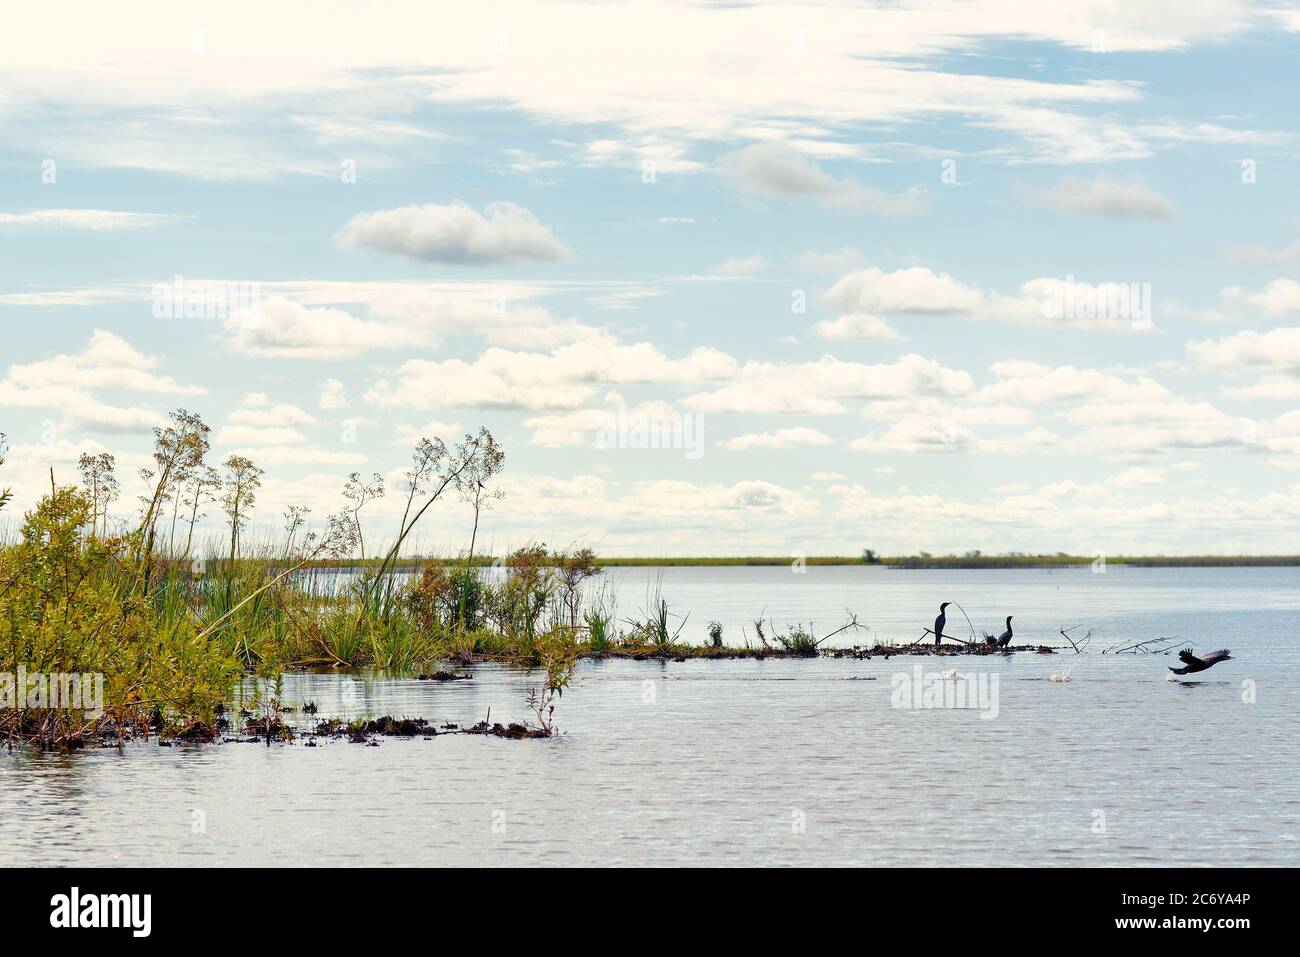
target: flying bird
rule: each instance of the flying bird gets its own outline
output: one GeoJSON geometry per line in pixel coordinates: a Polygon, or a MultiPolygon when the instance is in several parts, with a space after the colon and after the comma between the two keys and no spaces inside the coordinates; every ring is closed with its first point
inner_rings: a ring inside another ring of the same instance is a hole
{"type": "Polygon", "coordinates": [[[1169,670],[1175,674],[1184,674],[1200,672],[1209,668],[1221,661],[1232,660],[1229,650],[1219,650],[1208,653],[1199,658],[1192,654],[1191,648],[1179,651],[1179,658],[1184,664],[1184,668],[1170,668],[1169,670]]]}
{"type": "Polygon", "coordinates": [[[943,629],[946,623],[946,607],[952,602],[945,602],[941,604],[940,613],[934,623],[935,645],[936,648],[940,646],[943,633],[943,629]]]}
{"type": "Polygon", "coordinates": [[[1007,616],[1006,621],[1006,630],[997,638],[997,643],[1000,648],[1006,648],[1009,644],[1013,636],[1013,632],[1011,624],[1012,616],[1007,616]]]}

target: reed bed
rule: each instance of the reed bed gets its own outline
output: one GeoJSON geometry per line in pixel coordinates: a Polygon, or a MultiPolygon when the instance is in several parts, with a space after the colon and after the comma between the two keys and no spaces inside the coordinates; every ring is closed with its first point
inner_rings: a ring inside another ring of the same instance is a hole
{"type": "MultiPolygon", "coordinates": [[[[287,670],[324,667],[416,675],[437,662],[501,661],[537,669],[540,679],[527,698],[539,733],[550,734],[556,702],[567,686],[579,655],[686,653],[680,638],[686,619],[675,615],[656,585],[640,618],[614,619],[615,599],[590,548],[556,550],[530,543],[498,558],[474,553],[479,504],[487,500],[505,457],[487,429],[452,445],[422,438],[412,456],[402,520],[384,555],[360,560],[359,509],[377,493],[374,480],[319,532],[306,529],[305,509],[289,509],[284,538],[249,542],[246,525],[263,474],[248,458],[228,458],[224,480],[205,464],[207,427],[198,416],[179,409],[155,436],[154,468],[142,473],[152,489],[134,518],[110,520],[108,506],[117,496],[112,455],[83,456],[81,486],[51,485],[35,507],[20,516],[5,512],[6,536],[0,543],[0,693],[0,738],[62,749],[144,733],[212,741],[229,703],[259,701],[268,739],[279,724],[279,685],[287,670]],[[400,555],[403,547],[418,543],[416,524],[441,499],[452,494],[474,504],[476,518],[463,554],[420,559],[400,555]],[[73,706],[29,694],[29,675],[95,676],[103,682],[97,699],[73,706]],[[193,527],[204,504],[221,503],[228,531],[203,541],[193,527]]],[[[1,489],[0,510],[12,502],[8,489],[1,489]]]]}

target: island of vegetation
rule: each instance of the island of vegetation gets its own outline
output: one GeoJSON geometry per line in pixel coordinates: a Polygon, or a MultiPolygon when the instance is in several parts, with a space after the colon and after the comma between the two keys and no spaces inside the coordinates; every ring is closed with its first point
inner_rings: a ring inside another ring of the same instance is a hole
{"type": "MultiPolygon", "coordinates": [[[[146,493],[128,517],[109,518],[122,486],[112,453],[83,454],[77,484],[61,484],[58,475],[0,548],[0,689],[16,700],[0,708],[0,737],[46,748],[69,748],[142,736],[198,741],[215,741],[228,731],[266,739],[290,736],[279,691],[283,674],[300,668],[364,668],[392,674],[454,680],[476,661],[498,661],[533,669],[538,677],[527,698],[531,723],[442,729],[514,737],[548,736],[553,730],[554,711],[580,657],[709,658],[819,655],[829,637],[861,628],[853,615],[843,627],[818,638],[800,625],[781,633],[760,619],[741,645],[728,645],[719,622],[710,622],[700,645],[682,640],[684,623],[661,594],[650,595],[638,617],[616,619],[612,597],[598,579],[602,566],[790,564],[791,558],[603,559],[588,549],[555,550],[537,542],[493,558],[476,552],[480,516],[493,499],[506,455],[486,428],[452,443],[422,437],[415,447],[401,489],[402,517],[384,553],[365,557],[364,506],[385,494],[382,476],[350,475],[342,491],[344,507],[312,531],[307,507],[289,506],[279,541],[251,546],[243,539],[264,473],[250,458],[232,454],[217,466],[209,463],[209,428],[197,414],[179,409],[155,432],[151,466],[138,473],[146,493]],[[401,554],[422,519],[447,497],[458,497],[473,508],[467,549],[457,557],[414,558],[401,554]],[[22,675],[102,675],[102,708],[90,713],[27,698],[22,675]],[[219,549],[199,550],[195,528],[213,505],[220,507],[227,531],[219,549]]],[[[866,549],[856,558],[806,558],[806,564],[860,564],[896,567],[1036,567],[1093,562],[1092,556],[878,556],[866,549]]],[[[420,719],[378,718],[347,722],[323,716],[313,731],[324,735],[434,734],[420,719]]],[[[834,649],[833,654],[992,653],[992,644],[973,634],[936,650],[927,642],[834,649]]],[[[1296,564],[1300,559],[1111,559],[1132,564],[1296,564]]],[[[0,510],[13,503],[10,490],[0,489],[0,510]]]]}

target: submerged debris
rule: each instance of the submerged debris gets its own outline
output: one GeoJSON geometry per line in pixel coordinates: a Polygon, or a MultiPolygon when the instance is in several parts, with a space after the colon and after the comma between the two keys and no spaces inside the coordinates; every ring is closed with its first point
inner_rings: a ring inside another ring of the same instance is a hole
{"type": "Polygon", "coordinates": [[[396,719],[391,716],[385,716],[365,723],[364,729],[366,733],[403,737],[437,734],[436,729],[423,718],[408,718],[396,719]]]}
{"type": "Polygon", "coordinates": [[[540,738],[549,737],[552,732],[539,728],[532,728],[519,723],[511,723],[507,726],[497,723],[489,725],[485,720],[468,729],[464,729],[461,733],[474,734],[484,734],[511,739],[540,738]]]}
{"type": "MultiPolygon", "coordinates": [[[[361,719],[349,722],[334,718],[321,721],[309,734],[315,738],[345,738],[354,743],[374,744],[370,736],[407,737],[421,737],[428,741],[437,735],[458,734],[489,735],[511,739],[542,738],[552,736],[548,730],[519,723],[502,724],[481,721],[471,727],[462,728],[451,722],[444,723],[441,730],[433,723],[423,718],[385,716],[369,720],[361,719]]],[[[315,747],[315,742],[309,738],[307,744],[315,747]]]]}

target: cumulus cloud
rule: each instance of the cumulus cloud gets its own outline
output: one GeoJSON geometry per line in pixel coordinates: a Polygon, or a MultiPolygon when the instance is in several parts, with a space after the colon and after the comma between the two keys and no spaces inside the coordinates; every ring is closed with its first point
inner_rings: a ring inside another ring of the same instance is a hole
{"type": "Polygon", "coordinates": [[[1066,442],[1070,451],[1148,457],[1182,449],[1260,449],[1241,419],[1230,415],[1207,402],[1183,399],[1153,379],[1142,375],[1127,377],[1098,370],[1071,366],[1053,367],[1022,360],[1009,360],[992,366],[1001,379],[982,388],[972,398],[978,402],[1022,403],[1048,411],[1078,429],[1066,442]]]}
{"type": "Polygon", "coordinates": [[[476,360],[409,360],[374,385],[365,395],[366,401],[383,406],[406,406],[423,408],[478,407],[540,410],[578,408],[592,398],[604,386],[637,383],[687,383],[731,378],[736,372],[736,360],[712,348],[697,348],[682,358],[672,359],[648,343],[622,344],[608,336],[561,346],[548,352],[525,352],[496,348],[487,349],[476,360]]]}
{"type": "Polygon", "coordinates": [[[709,272],[727,276],[747,276],[763,271],[767,266],[767,260],[760,254],[755,254],[747,257],[737,257],[728,259],[712,267],[709,272]]]}
{"type": "Polygon", "coordinates": [[[891,363],[873,365],[844,361],[829,355],[815,361],[799,363],[746,362],[732,382],[719,388],[694,394],[683,400],[684,407],[706,412],[749,412],[760,413],[793,412],[830,414],[844,412],[844,400],[919,395],[962,395],[973,389],[973,381],[967,373],[946,368],[935,361],[915,354],[908,354],[891,363]]]}
{"type": "Polygon", "coordinates": [[[363,465],[368,461],[366,455],[360,452],[324,449],[302,444],[286,445],[265,445],[259,442],[255,444],[228,447],[229,453],[246,456],[262,467],[289,467],[309,465],[331,465],[338,466],[363,465]]]}
{"type": "Polygon", "coordinates": [[[271,297],[254,307],[235,310],[224,323],[229,345],[238,352],[261,357],[330,359],[347,357],[371,349],[397,349],[409,342],[409,335],[403,329],[379,322],[360,319],[341,309],[333,308],[311,308],[282,297],[271,297]]]}
{"type": "Polygon", "coordinates": [[[797,446],[828,445],[832,443],[831,437],[820,431],[809,427],[791,427],[764,432],[743,434],[721,443],[726,448],[739,451],[756,448],[783,449],[797,446]]]}
{"type": "Polygon", "coordinates": [[[436,345],[443,337],[455,334],[481,335],[496,343],[522,347],[545,346],[599,336],[597,329],[571,320],[557,320],[541,307],[511,302],[489,288],[478,286],[452,292],[391,288],[374,290],[365,301],[370,314],[364,319],[336,306],[311,305],[279,295],[270,296],[253,307],[234,311],[224,324],[225,341],[235,351],[254,356],[276,358],[339,359],[374,350],[426,349],[436,345]]]}
{"type": "Polygon", "coordinates": [[[162,362],[159,358],[141,353],[119,336],[98,328],[93,333],[86,348],[81,353],[57,355],[49,359],[11,366],[5,381],[13,390],[12,396],[23,390],[37,390],[70,386],[80,389],[113,388],[139,392],[190,395],[203,394],[206,390],[200,387],[182,385],[172,378],[155,372],[162,362]]]}
{"type": "Polygon", "coordinates": [[[399,446],[413,446],[423,438],[441,438],[445,441],[449,442],[462,433],[459,423],[436,420],[430,420],[420,427],[407,424],[394,425],[392,445],[399,446]]]}
{"type": "Polygon", "coordinates": [[[922,317],[1115,331],[1138,331],[1153,328],[1153,305],[1148,285],[1135,283],[1095,283],[1046,277],[1027,280],[1013,296],[982,290],[925,267],[913,267],[887,272],[873,266],[850,271],[821,296],[823,305],[839,314],[836,319],[817,322],[813,329],[825,339],[896,338],[899,334],[888,324],[887,317],[922,317]]]}
{"type": "Polygon", "coordinates": [[[348,249],[367,249],[403,257],[420,263],[485,264],[509,264],[556,261],[570,257],[570,251],[529,210],[510,202],[501,201],[488,204],[482,214],[464,202],[455,201],[447,205],[415,205],[361,214],[352,218],[337,236],[339,244],[348,249]]]}
{"type": "Polygon", "coordinates": [[[974,432],[967,427],[953,422],[942,422],[913,418],[891,424],[883,433],[864,436],[852,441],[849,446],[855,450],[887,453],[958,452],[974,447],[978,440],[974,432]]]}
{"type": "Polygon", "coordinates": [[[88,430],[106,432],[147,432],[163,418],[158,411],[134,406],[121,406],[107,403],[94,396],[96,390],[115,390],[160,395],[192,396],[206,393],[202,387],[182,385],[172,378],[155,371],[162,364],[158,358],[141,353],[123,339],[105,330],[95,330],[86,348],[80,353],[62,354],[29,363],[13,363],[0,383],[0,406],[59,409],[68,423],[88,430]]]}
{"type": "Polygon", "coordinates": [[[851,176],[836,178],[792,147],[778,142],[756,144],[726,155],[720,161],[718,167],[723,176],[744,191],[783,199],[812,199],[826,206],[864,210],[886,215],[910,215],[922,211],[925,201],[917,194],[892,194],[877,187],[864,185],[851,176]]]}
{"type": "Polygon", "coordinates": [[[855,270],[842,277],[823,295],[822,300],[827,307],[848,316],[908,313],[917,314],[973,313],[984,303],[983,293],[945,274],[936,273],[926,267],[913,267],[886,273],[875,266],[855,270]]]}
{"type": "MultiPolygon", "coordinates": [[[[1293,279],[1281,278],[1272,281],[1261,291],[1244,295],[1244,300],[1247,305],[1259,310],[1271,318],[1300,314],[1300,284],[1293,279]]],[[[1237,289],[1224,290],[1230,297],[1237,289]]]]}
{"type": "Polygon", "coordinates": [[[866,313],[849,313],[832,320],[823,320],[814,324],[814,331],[823,338],[830,340],[874,339],[898,339],[902,336],[880,316],[866,313]]]}
{"type": "Polygon", "coordinates": [[[610,392],[604,397],[608,408],[589,408],[530,417],[524,421],[524,427],[534,430],[529,443],[545,447],[591,447],[598,444],[598,436],[602,431],[617,428],[620,418],[632,428],[643,425],[647,428],[661,424],[669,428],[681,420],[680,414],[675,412],[671,404],[661,401],[648,401],[629,406],[618,393],[610,392]]]}
{"type": "Polygon", "coordinates": [[[317,424],[317,420],[299,407],[288,403],[279,403],[273,404],[263,395],[259,393],[246,396],[243,405],[231,412],[228,420],[232,423],[256,427],[311,426],[317,424]]]}
{"type": "Polygon", "coordinates": [[[323,410],[332,411],[344,408],[348,405],[348,399],[345,388],[342,382],[334,377],[323,381],[319,384],[317,390],[319,407],[323,410]]]}
{"type": "Polygon", "coordinates": [[[269,446],[292,445],[303,443],[307,440],[302,433],[295,429],[284,427],[260,427],[234,424],[224,426],[217,435],[216,443],[223,446],[269,446]]]}
{"type": "Polygon", "coordinates": [[[1069,212],[1113,218],[1130,219],[1149,219],[1170,221],[1176,218],[1177,211],[1172,201],[1154,190],[1141,178],[1118,179],[1102,174],[1089,178],[1065,177],[1052,186],[1019,185],[1021,192],[1033,200],[1069,212]]]}
{"type": "Polygon", "coordinates": [[[1223,338],[1188,342],[1187,349],[1195,360],[1208,367],[1233,372],[1260,371],[1300,375],[1300,327],[1284,327],[1261,333],[1251,330],[1243,331],[1223,338]]]}

